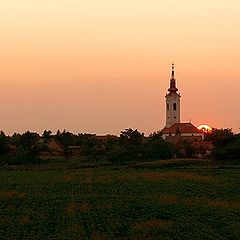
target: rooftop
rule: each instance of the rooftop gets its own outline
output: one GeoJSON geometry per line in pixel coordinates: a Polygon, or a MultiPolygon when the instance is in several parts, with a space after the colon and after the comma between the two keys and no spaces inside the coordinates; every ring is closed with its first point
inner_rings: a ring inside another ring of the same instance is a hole
{"type": "Polygon", "coordinates": [[[163,128],[161,132],[163,134],[176,133],[178,131],[181,133],[204,133],[196,127],[191,123],[176,123],[171,126],[172,127],[166,128],[168,127],[163,128]]]}

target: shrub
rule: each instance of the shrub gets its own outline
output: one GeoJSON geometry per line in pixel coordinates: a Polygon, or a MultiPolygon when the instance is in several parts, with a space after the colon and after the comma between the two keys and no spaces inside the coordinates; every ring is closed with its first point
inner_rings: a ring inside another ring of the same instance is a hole
{"type": "Polygon", "coordinates": [[[42,162],[42,160],[36,156],[30,151],[29,150],[25,150],[21,147],[19,148],[18,148],[15,156],[13,157],[12,158],[10,164],[16,165],[29,164],[38,164],[42,162]]]}

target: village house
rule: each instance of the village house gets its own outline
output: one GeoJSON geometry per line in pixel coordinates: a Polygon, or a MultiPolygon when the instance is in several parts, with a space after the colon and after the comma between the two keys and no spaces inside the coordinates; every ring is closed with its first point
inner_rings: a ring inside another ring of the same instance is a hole
{"type": "Polygon", "coordinates": [[[68,146],[68,151],[70,156],[80,156],[81,154],[82,147],[81,146],[77,146],[73,145],[74,146],[69,145],[71,146],[68,146]]]}
{"type": "Polygon", "coordinates": [[[64,156],[64,147],[60,142],[55,139],[51,139],[47,141],[42,138],[40,139],[39,139],[37,143],[33,145],[32,149],[37,155],[41,157],[48,156],[64,156]]]}

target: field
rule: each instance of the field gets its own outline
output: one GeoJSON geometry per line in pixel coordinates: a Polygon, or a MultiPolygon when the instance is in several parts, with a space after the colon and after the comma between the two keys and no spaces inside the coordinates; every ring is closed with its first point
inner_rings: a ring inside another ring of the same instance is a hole
{"type": "Polygon", "coordinates": [[[0,169],[0,239],[50,239],[54,240],[67,239],[174,239],[240,239],[240,167],[228,165],[216,167],[210,164],[197,164],[189,163],[181,164],[162,161],[160,165],[159,163],[116,167],[109,167],[69,169],[11,169],[0,169]]]}

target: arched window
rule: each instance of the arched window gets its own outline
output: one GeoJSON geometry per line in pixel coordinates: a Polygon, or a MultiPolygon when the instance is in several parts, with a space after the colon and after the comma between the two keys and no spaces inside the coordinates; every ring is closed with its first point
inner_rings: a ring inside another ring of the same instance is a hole
{"type": "Polygon", "coordinates": [[[173,110],[176,111],[177,105],[176,107],[176,103],[174,103],[173,106],[173,110]]]}

